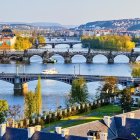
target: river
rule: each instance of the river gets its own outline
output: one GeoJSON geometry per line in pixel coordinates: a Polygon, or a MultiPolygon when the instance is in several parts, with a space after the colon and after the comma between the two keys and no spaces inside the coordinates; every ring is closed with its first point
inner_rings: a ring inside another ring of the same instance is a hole
{"type": "MultiPolygon", "coordinates": [[[[75,73],[78,74],[84,74],[101,75],[122,76],[130,76],[131,72],[131,66],[127,63],[129,62],[128,58],[124,56],[120,56],[115,59],[115,64],[107,64],[107,59],[103,56],[100,55],[95,57],[93,60],[94,64],[86,64],[85,61],[86,61],[84,57],[82,56],[76,56],[72,58],[73,63],[71,64],[64,64],[64,61],[62,57],[58,55],[55,55],[54,58],[56,58],[58,62],[55,64],[42,64],[42,59],[38,56],[33,56],[31,59],[31,64],[27,65],[19,65],[19,72],[21,73],[25,72],[26,73],[41,73],[43,70],[53,68],[57,69],[59,73],[64,74],[74,74],[74,66],[75,68],[75,73]]],[[[66,99],[71,87],[70,85],[61,82],[50,80],[42,80],[41,82],[42,86],[43,106],[43,111],[54,110],[59,106],[65,107],[66,103],[66,99]]],[[[9,105],[13,105],[18,104],[22,106],[24,105],[24,97],[22,96],[14,96],[13,93],[13,85],[9,83],[2,81],[0,81],[0,99],[5,99],[8,101],[9,105]]],[[[87,84],[90,96],[90,100],[95,98],[96,90],[100,84],[99,82],[93,82],[87,84]]],[[[0,64],[0,72],[16,72],[16,66],[15,62],[10,64],[0,64]]],[[[28,89],[34,91],[35,87],[36,87],[37,81],[33,81],[28,83],[28,89]]],[[[68,48],[68,46],[66,45],[57,45],[55,50],[59,49],[63,50],[68,48]]],[[[81,49],[81,45],[74,45],[76,46],[72,49],[75,50],[79,50],[81,49]]],[[[51,46],[47,46],[48,49],[51,46]]]]}

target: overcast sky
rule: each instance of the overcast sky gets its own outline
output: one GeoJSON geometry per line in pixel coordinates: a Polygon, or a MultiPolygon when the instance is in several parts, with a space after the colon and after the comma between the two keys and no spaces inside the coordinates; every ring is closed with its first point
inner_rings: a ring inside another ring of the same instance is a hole
{"type": "Polygon", "coordinates": [[[114,19],[131,18],[140,18],[140,0],[0,0],[0,22],[5,22],[9,21],[16,22],[55,22],[67,25],[77,25],[89,22],[89,21],[104,20],[114,19]]]}

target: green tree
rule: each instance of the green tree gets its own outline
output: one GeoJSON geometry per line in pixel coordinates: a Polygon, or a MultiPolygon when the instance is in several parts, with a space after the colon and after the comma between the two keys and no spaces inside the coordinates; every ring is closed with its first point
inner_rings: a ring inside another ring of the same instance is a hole
{"type": "Polygon", "coordinates": [[[42,98],[41,85],[41,79],[39,76],[38,81],[36,88],[36,112],[38,115],[42,113],[42,98]]]}
{"type": "Polygon", "coordinates": [[[69,100],[71,104],[76,103],[80,104],[85,103],[88,101],[88,91],[86,83],[84,79],[85,78],[80,77],[78,78],[74,80],[73,79],[70,95],[70,100],[69,100]]]}
{"type": "Polygon", "coordinates": [[[0,100],[0,124],[4,122],[6,118],[8,109],[9,108],[8,104],[6,100],[0,100]]]}
{"type": "Polygon", "coordinates": [[[36,97],[35,93],[34,93],[30,91],[30,92],[27,93],[24,98],[24,104],[25,102],[24,111],[25,117],[30,118],[31,118],[33,114],[36,114],[36,97]]]}
{"type": "Polygon", "coordinates": [[[121,106],[122,110],[124,110],[126,112],[131,111],[131,107],[133,103],[133,101],[131,97],[131,92],[130,88],[126,88],[122,90],[121,93],[121,106]]]}

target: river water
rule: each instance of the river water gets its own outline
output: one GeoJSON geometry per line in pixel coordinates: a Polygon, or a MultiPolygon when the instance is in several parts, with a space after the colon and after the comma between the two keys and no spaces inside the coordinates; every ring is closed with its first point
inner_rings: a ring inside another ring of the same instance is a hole
{"type": "MultiPolygon", "coordinates": [[[[62,57],[58,55],[54,55],[56,56],[52,56],[59,61],[55,64],[42,64],[42,59],[38,56],[33,56],[31,59],[31,64],[29,65],[20,65],[18,66],[20,74],[21,73],[41,73],[43,70],[53,68],[57,69],[59,73],[64,74],[74,74],[74,66],[75,68],[75,73],[78,74],[88,74],[95,75],[126,76],[130,76],[131,70],[131,66],[127,63],[129,62],[128,58],[124,56],[120,56],[115,58],[115,64],[107,64],[107,59],[103,56],[99,55],[94,58],[93,60],[94,64],[88,64],[84,63],[87,62],[83,56],[78,56],[78,55],[72,58],[72,64],[64,64],[64,61],[62,57]]],[[[41,82],[42,86],[43,106],[43,111],[54,110],[59,106],[65,107],[66,103],[67,96],[70,90],[71,86],[67,84],[58,81],[48,80],[42,80],[41,82]]],[[[5,99],[8,101],[9,105],[13,105],[18,104],[22,106],[24,105],[24,97],[14,96],[13,93],[13,85],[9,83],[2,81],[0,81],[0,99],[5,99]]],[[[90,96],[89,99],[94,99],[96,94],[96,90],[100,84],[99,82],[93,82],[87,84],[90,96]]],[[[0,72],[12,72],[16,72],[16,64],[11,62],[11,64],[0,64],[0,72]]],[[[34,91],[35,87],[36,87],[37,81],[33,81],[28,83],[28,89],[34,91]]],[[[66,45],[58,45],[57,44],[56,49],[63,50],[63,51],[69,47],[66,45]]],[[[81,49],[81,45],[75,45],[73,49],[73,51],[81,49]]],[[[50,49],[50,46],[46,46],[46,48],[50,49]]]]}

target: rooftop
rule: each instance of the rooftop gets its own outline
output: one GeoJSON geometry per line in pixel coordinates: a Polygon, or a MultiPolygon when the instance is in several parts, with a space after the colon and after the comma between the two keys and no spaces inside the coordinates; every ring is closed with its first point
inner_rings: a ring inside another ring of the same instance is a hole
{"type": "Polygon", "coordinates": [[[95,138],[96,136],[97,140],[124,140],[122,139],[129,140],[133,140],[137,139],[133,136],[132,137],[132,133],[136,134],[137,137],[140,137],[140,110],[135,110],[137,111],[134,111],[118,115],[112,117],[106,116],[104,116],[104,119],[83,124],[71,127],[65,129],[61,129],[61,127],[56,127],[56,133],[50,133],[42,132],[40,131],[41,127],[42,126],[29,127],[28,129],[8,128],[5,124],[1,124],[0,127],[0,136],[2,136],[0,139],[1,140],[94,140],[92,139],[88,139],[88,135],[95,138]],[[40,129],[37,128],[39,127],[40,129]]]}

